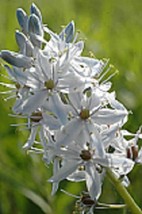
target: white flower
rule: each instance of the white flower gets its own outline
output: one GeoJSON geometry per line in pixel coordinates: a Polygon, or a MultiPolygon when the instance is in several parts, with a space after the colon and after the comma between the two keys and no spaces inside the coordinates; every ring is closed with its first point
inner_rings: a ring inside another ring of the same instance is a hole
{"type": "Polygon", "coordinates": [[[90,195],[92,199],[96,199],[100,196],[101,192],[101,188],[103,175],[103,170],[100,165],[104,166],[108,166],[108,162],[105,157],[105,153],[103,149],[102,144],[100,140],[99,135],[96,137],[91,136],[90,138],[90,142],[74,141],[71,143],[66,147],[61,147],[61,148],[57,150],[56,156],[61,158],[62,160],[62,167],[51,177],[49,181],[55,183],[67,178],[68,179],[74,181],[79,181],[79,174],[82,174],[81,179],[82,181],[83,177],[85,181],[90,195]]]}
{"type": "MultiPolygon", "coordinates": [[[[101,193],[102,180],[104,176],[104,172],[105,168],[111,168],[119,177],[122,175],[127,175],[132,169],[134,165],[133,161],[122,155],[116,155],[112,153],[108,152],[104,149],[104,141],[113,141],[115,138],[115,134],[111,136],[111,138],[104,139],[103,132],[100,133],[96,130],[95,133],[91,135],[89,141],[85,139],[78,137],[75,141],[71,142],[67,146],[59,148],[55,148],[55,152],[54,157],[60,157],[62,167],[57,171],[54,174],[49,181],[54,183],[59,183],[61,180],[66,179],[76,182],[80,181],[85,180],[87,187],[89,193],[92,199],[98,199],[101,193]]],[[[110,132],[108,128],[108,136],[110,132]]],[[[105,133],[106,135],[106,130],[105,133]]]]}
{"type": "MultiPolygon", "coordinates": [[[[57,141],[59,146],[68,144],[78,136],[82,131],[83,130],[85,130],[88,135],[93,132],[93,129],[101,129],[99,128],[103,125],[111,126],[109,125],[118,124],[119,126],[123,123],[122,122],[127,115],[128,114],[125,108],[121,108],[119,107],[121,106],[112,104],[108,100],[107,102],[106,97],[99,97],[97,93],[93,91],[89,97],[87,93],[83,93],[79,92],[69,94],[69,104],[71,105],[70,118],[69,122],[57,133],[57,141]],[[108,104],[112,106],[112,108],[109,107],[108,104]]],[[[115,100],[114,103],[116,102],[115,100]]]]}

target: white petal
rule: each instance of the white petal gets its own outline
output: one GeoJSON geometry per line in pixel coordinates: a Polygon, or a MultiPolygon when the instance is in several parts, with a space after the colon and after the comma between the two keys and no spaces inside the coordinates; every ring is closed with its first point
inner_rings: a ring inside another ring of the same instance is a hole
{"type": "Polygon", "coordinates": [[[80,99],[81,101],[81,93],[77,93],[79,92],[75,93],[70,93],[69,95],[69,99],[71,103],[76,109],[77,110],[81,108],[80,99]]]}
{"type": "Polygon", "coordinates": [[[26,143],[23,147],[25,149],[29,149],[34,143],[36,137],[38,126],[34,126],[31,128],[31,132],[27,142],[26,143]]]}
{"type": "Polygon", "coordinates": [[[58,132],[56,137],[57,141],[57,146],[67,145],[77,137],[82,129],[83,125],[82,121],[80,119],[76,119],[76,118],[68,122],[66,126],[62,127],[62,129],[58,132]]]}
{"type": "Polygon", "coordinates": [[[90,98],[90,107],[89,107],[91,111],[96,111],[94,110],[98,109],[98,106],[99,108],[101,101],[100,103],[100,98],[98,97],[96,93],[92,93],[91,97],[90,98]]]}
{"type": "MultiPolygon", "coordinates": [[[[60,170],[60,166],[59,168],[60,164],[59,160],[57,157],[54,161],[53,168],[53,174],[57,174],[55,173],[60,170]]],[[[53,195],[57,192],[59,184],[59,182],[54,182],[52,185],[52,190],[51,195],[53,195]]]]}
{"type": "Polygon", "coordinates": [[[48,97],[48,93],[47,90],[44,90],[40,92],[36,92],[33,96],[32,94],[27,100],[26,99],[22,105],[22,112],[20,113],[25,114],[30,114],[36,110],[40,107],[41,107],[44,102],[47,98],[48,97]]]}
{"type": "Polygon", "coordinates": [[[115,153],[111,154],[107,154],[108,160],[111,168],[114,168],[119,174],[120,175],[126,175],[133,169],[134,165],[134,161],[133,161],[130,159],[124,157],[120,155],[116,155],[115,153]]]}
{"type": "Polygon", "coordinates": [[[62,125],[66,124],[67,120],[67,112],[68,114],[67,109],[68,111],[67,105],[64,104],[61,100],[60,96],[57,94],[55,94],[49,97],[49,102],[47,107],[48,109],[48,105],[50,110],[50,111],[54,113],[60,121],[62,125]]]}
{"type": "Polygon", "coordinates": [[[60,128],[62,125],[59,119],[55,117],[52,115],[44,114],[43,116],[43,120],[46,125],[51,129],[49,130],[56,130],[60,129],[60,128]]]}
{"type": "Polygon", "coordinates": [[[86,167],[86,182],[88,191],[90,196],[93,200],[98,199],[101,193],[101,178],[99,174],[97,172],[95,168],[95,165],[91,165],[93,164],[89,162],[90,163],[86,164],[85,169],[86,167]]]}
{"type": "Polygon", "coordinates": [[[85,179],[85,171],[81,171],[77,170],[76,171],[72,173],[72,174],[67,177],[67,180],[74,182],[78,182],[86,180],[85,179]]]}
{"type": "Polygon", "coordinates": [[[108,93],[107,96],[107,98],[111,106],[116,109],[124,111],[127,111],[125,107],[124,107],[122,103],[121,103],[117,100],[115,98],[115,93],[111,92],[113,93],[108,93]]]}
{"type": "Polygon", "coordinates": [[[92,116],[93,119],[95,123],[102,125],[103,124],[110,125],[116,123],[122,123],[122,122],[127,115],[127,112],[120,110],[115,110],[105,109],[101,109],[98,111],[93,115],[92,116]]]}
{"type": "Polygon", "coordinates": [[[138,158],[136,159],[136,163],[138,163],[142,164],[142,147],[141,147],[138,154],[138,158]]]}
{"type": "Polygon", "coordinates": [[[109,128],[103,131],[102,130],[101,138],[102,136],[102,141],[105,148],[109,145],[110,145],[115,136],[117,131],[118,131],[118,127],[119,128],[117,124],[112,125],[110,128],[109,128]]]}
{"type": "Polygon", "coordinates": [[[6,50],[2,50],[0,53],[0,57],[4,60],[10,64],[19,68],[30,68],[33,64],[34,63],[32,58],[28,57],[18,53],[6,50]]]}
{"type": "Polygon", "coordinates": [[[49,182],[59,182],[64,179],[65,179],[76,170],[78,166],[78,162],[74,161],[68,161],[70,162],[66,162],[55,174],[55,175],[52,176],[49,180],[49,182]]]}

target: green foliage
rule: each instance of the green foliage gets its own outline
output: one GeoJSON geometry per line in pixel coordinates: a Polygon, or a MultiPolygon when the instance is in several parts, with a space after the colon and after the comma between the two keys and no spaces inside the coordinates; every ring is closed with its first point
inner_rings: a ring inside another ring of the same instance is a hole
{"type": "MultiPolygon", "coordinates": [[[[126,127],[131,131],[136,131],[141,123],[142,113],[142,101],[141,97],[142,85],[142,62],[141,58],[142,54],[142,44],[141,40],[142,36],[142,1],[138,0],[86,0],[35,0],[35,4],[41,9],[43,16],[44,23],[48,23],[48,26],[53,30],[59,32],[62,26],[74,19],[76,27],[80,32],[79,37],[86,41],[85,50],[85,54],[89,54],[90,50],[98,58],[110,58],[110,62],[119,70],[119,74],[112,78],[113,87],[117,93],[117,98],[129,109],[133,112],[126,127]]],[[[31,213],[40,214],[44,213],[49,214],[57,213],[58,214],[71,214],[73,210],[73,204],[76,200],[59,192],[54,198],[50,196],[51,187],[47,180],[51,174],[51,169],[44,166],[41,156],[32,155],[28,155],[21,149],[28,135],[28,132],[21,131],[17,128],[10,127],[10,124],[19,123],[19,119],[12,118],[8,116],[13,101],[4,102],[1,95],[0,100],[0,160],[0,214],[29,214],[31,213]]],[[[16,18],[16,8],[21,7],[28,12],[32,2],[29,0],[3,0],[0,4],[0,49],[7,49],[16,51],[17,47],[14,35],[14,31],[19,28],[16,18]]],[[[142,167],[138,165],[130,175],[131,185],[128,189],[142,208],[141,180],[142,172],[142,167]]],[[[113,203],[123,203],[111,184],[106,180],[104,186],[103,194],[100,200],[104,202],[113,203]]],[[[72,193],[77,194],[81,191],[82,185],[76,184],[70,184],[63,182],[61,187],[72,193]]],[[[99,210],[94,213],[111,213],[112,211],[99,210]]],[[[122,211],[115,210],[113,213],[122,213],[122,211]]],[[[2,66],[0,66],[1,73],[4,73],[2,66]]],[[[4,77],[0,77],[2,82],[4,77]]]]}

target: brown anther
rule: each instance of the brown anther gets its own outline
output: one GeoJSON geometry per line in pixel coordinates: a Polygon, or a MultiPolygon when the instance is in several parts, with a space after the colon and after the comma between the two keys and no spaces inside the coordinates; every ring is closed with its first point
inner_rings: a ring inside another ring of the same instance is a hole
{"type": "Polygon", "coordinates": [[[42,112],[38,111],[40,112],[36,112],[32,113],[31,120],[31,121],[36,123],[40,122],[40,121],[43,117],[42,116],[42,112]]]}
{"type": "Polygon", "coordinates": [[[131,148],[133,156],[133,160],[135,161],[138,157],[138,147],[136,146],[131,146],[131,148]]]}
{"type": "Polygon", "coordinates": [[[132,146],[127,148],[126,152],[127,158],[132,159],[134,161],[137,159],[138,155],[138,147],[133,145],[132,146]]]}
{"type": "Polygon", "coordinates": [[[131,155],[132,157],[131,153],[131,149],[129,148],[127,148],[126,153],[127,158],[131,159],[131,155]]]}
{"type": "Polygon", "coordinates": [[[92,199],[91,198],[89,195],[84,195],[83,197],[82,195],[81,202],[85,205],[86,205],[90,207],[96,204],[96,201],[92,199]]]}
{"type": "Polygon", "coordinates": [[[92,156],[89,150],[82,150],[80,156],[84,161],[87,161],[91,159],[92,157],[92,156]]]}

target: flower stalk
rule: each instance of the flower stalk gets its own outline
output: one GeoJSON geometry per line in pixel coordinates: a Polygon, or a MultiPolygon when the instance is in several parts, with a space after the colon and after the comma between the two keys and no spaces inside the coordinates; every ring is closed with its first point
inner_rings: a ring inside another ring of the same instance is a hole
{"type": "Polygon", "coordinates": [[[132,214],[142,214],[142,210],[140,208],[136,203],[127,190],[123,185],[120,180],[116,178],[115,174],[113,173],[111,169],[107,169],[107,175],[108,177],[111,181],[115,187],[118,192],[124,200],[126,204],[131,211],[132,214]]]}

